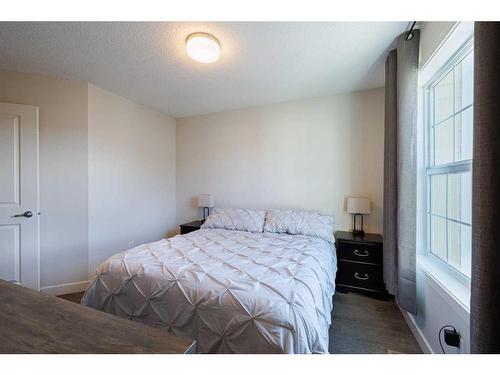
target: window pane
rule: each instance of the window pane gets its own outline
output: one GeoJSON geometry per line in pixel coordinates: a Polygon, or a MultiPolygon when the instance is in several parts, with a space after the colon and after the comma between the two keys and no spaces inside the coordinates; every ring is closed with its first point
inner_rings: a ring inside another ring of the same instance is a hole
{"type": "Polygon", "coordinates": [[[452,70],[438,83],[434,87],[434,96],[435,120],[435,124],[436,124],[449,117],[454,113],[454,87],[453,83],[454,77],[454,71],[452,70]]]}
{"type": "Polygon", "coordinates": [[[447,217],[449,218],[471,224],[471,172],[465,172],[463,173],[448,174],[448,210],[447,217]]]}
{"type": "Polygon", "coordinates": [[[447,70],[449,66],[451,70],[441,76],[438,82],[430,87],[430,105],[426,107],[425,120],[429,135],[428,139],[431,144],[425,145],[429,151],[429,162],[427,166],[429,173],[427,190],[428,194],[428,231],[429,251],[460,272],[470,278],[471,268],[471,229],[472,187],[471,174],[469,164],[473,156],[473,84],[474,64],[473,51],[469,51],[466,56],[460,52],[442,67],[447,70]],[[445,174],[439,168],[445,165],[445,174]]]}
{"type": "Polygon", "coordinates": [[[434,148],[434,157],[435,165],[450,163],[454,161],[454,154],[453,123],[453,118],[452,118],[436,126],[434,129],[435,138],[434,139],[435,143],[434,148]]]}
{"type": "Polygon", "coordinates": [[[473,103],[473,54],[471,51],[455,68],[455,112],[457,112],[464,108],[473,103]]]}
{"type": "Polygon", "coordinates": [[[446,216],[446,180],[447,176],[444,174],[440,175],[431,175],[431,212],[442,216],[446,216]]]}
{"type": "Polygon", "coordinates": [[[455,161],[467,160],[472,159],[473,129],[473,107],[471,107],[466,110],[462,112],[455,117],[455,161]]]}
{"type": "Polygon", "coordinates": [[[452,222],[454,221],[448,221],[448,263],[457,270],[470,278],[471,272],[471,227],[463,224],[452,222]]]}
{"type": "Polygon", "coordinates": [[[471,274],[471,226],[461,225],[461,272],[465,275],[470,278],[471,274]]]}
{"type": "Polygon", "coordinates": [[[461,224],[452,221],[448,221],[448,263],[456,269],[459,270],[461,269],[461,224]]]}
{"type": "Polygon", "coordinates": [[[447,260],[446,237],[446,230],[447,232],[446,223],[446,219],[431,215],[431,249],[432,253],[436,255],[445,261],[447,260]]]}

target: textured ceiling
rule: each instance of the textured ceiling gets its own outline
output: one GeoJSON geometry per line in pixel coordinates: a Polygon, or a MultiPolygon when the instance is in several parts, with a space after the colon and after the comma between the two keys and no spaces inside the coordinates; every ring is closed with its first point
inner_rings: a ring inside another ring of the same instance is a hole
{"type": "Polygon", "coordinates": [[[182,117],[305,98],[383,86],[385,56],[397,35],[406,29],[408,22],[301,23],[291,22],[239,22],[223,23],[174,22],[156,23],[151,22],[95,23],[16,23],[0,22],[0,69],[51,75],[72,79],[85,80],[108,90],[176,117],[182,117]],[[185,39],[190,33],[199,31],[211,33],[219,39],[222,47],[221,59],[212,65],[201,64],[189,59],[185,51],[185,39]]]}

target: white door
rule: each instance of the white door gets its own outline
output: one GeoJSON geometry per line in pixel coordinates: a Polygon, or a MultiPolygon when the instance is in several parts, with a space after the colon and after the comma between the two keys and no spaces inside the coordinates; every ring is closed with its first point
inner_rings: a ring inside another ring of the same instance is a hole
{"type": "Polygon", "coordinates": [[[31,288],[39,289],[39,236],[38,195],[38,107],[26,105],[0,103],[0,279],[16,282],[31,288]]]}

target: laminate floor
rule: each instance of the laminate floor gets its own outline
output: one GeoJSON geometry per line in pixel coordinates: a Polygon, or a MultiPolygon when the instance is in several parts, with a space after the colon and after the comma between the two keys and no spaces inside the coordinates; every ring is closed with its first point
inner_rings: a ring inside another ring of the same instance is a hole
{"type": "Polygon", "coordinates": [[[337,292],[334,297],[334,307],[332,313],[332,323],[330,329],[330,336],[329,351],[333,354],[375,354],[400,353],[411,354],[422,353],[420,348],[396,304],[393,300],[385,301],[375,299],[355,293],[344,294],[337,292]]]}
{"type": "MultiPolygon", "coordinates": [[[[330,330],[329,352],[333,354],[357,354],[422,353],[421,350],[394,301],[383,301],[353,293],[343,294],[337,292],[334,297],[334,308],[332,314],[332,324],[330,330]]],[[[84,292],[61,295],[58,297],[79,303],[84,292]]]]}

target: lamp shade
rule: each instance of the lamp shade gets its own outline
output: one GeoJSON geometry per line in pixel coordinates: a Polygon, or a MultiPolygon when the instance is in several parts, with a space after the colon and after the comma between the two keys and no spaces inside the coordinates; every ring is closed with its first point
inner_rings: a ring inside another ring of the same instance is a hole
{"type": "Polygon", "coordinates": [[[370,202],[369,198],[359,197],[348,197],[347,200],[347,211],[348,213],[357,214],[370,214],[370,202]]]}
{"type": "Polygon", "coordinates": [[[202,194],[198,196],[198,206],[201,207],[208,207],[210,208],[215,206],[215,199],[213,195],[209,194],[202,194]]]}

